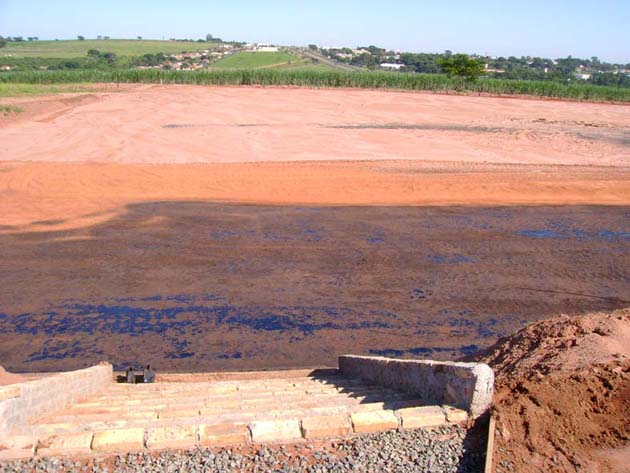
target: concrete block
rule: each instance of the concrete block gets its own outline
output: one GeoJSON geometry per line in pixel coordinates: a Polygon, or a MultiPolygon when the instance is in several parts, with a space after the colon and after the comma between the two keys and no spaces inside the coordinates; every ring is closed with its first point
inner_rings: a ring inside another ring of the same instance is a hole
{"type": "Polygon", "coordinates": [[[375,357],[346,355],[339,358],[339,371],[344,376],[362,379],[382,386],[404,391],[412,394],[427,405],[435,405],[448,404],[467,411],[474,417],[479,417],[491,407],[494,382],[494,373],[490,367],[481,363],[442,362],[423,360],[403,360],[375,357]]]}
{"type": "Polygon", "coordinates": [[[28,435],[11,435],[13,436],[0,437],[0,451],[4,450],[13,449],[21,450],[22,449],[29,449],[34,450],[37,441],[36,437],[28,435]]]}
{"type": "Polygon", "coordinates": [[[249,424],[253,442],[257,443],[287,441],[302,439],[302,433],[300,427],[299,421],[295,420],[270,420],[266,421],[256,421],[249,424]]]}
{"type": "Polygon", "coordinates": [[[37,449],[37,456],[53,456],[75,454],[90,454],[93,435],[93,432],[80,432],[78,433],[71,433],[54,435],[40,442],[37,449]]]}
{"type": "Polygon", "coordinates": [[[405,429],[413,429],[438,426],[446,423],[446,417],[444,412],[439,406],[424,406],[420,407],[404,408],[396,411],[401,419],[402,427],[405,429]]]}
{"type": "Polygon", "coordinates": [[[171,419],[186,418],[197,417],[200,415],[200,411],[198,408],[188,409],[184,409],[171,408],[158,412],[159,419],[171,419]]]}
{"type": "Polygon", "coordinates": [[[4,450],[0,450],[0,461],[6,461],[25,460],[30,458],[34,456],[33,450],[29,449],[6,449],[4,450]]]}
{"type": "Polygon", "coordinates": [[[446,420],[450,423],[463,423],[468,421],[469,419],[468,413],[466,411],[449,406],[441,406],[446,416],[446,420]]]}
{"type": "Polygon", "coordinates": [[[121,452],[142,450],[144,447],[144,428],[130,428],[128,429],[115,429],[95,432],[92,443],[92,450],[99,452],[121,452]]]}
{"type": "Polygon", "coordinates": [[[375,411],[373,412],[356,412],[351,414],[351,418],[355,434],[356,433],[365,433],[382,432],[390,430],[397,429],[399,424],[396,416],[393,411],[375,411]]]}
{"type": "Polygon", "coordinates": [[[229,424],[199,425],[199,445],[209,447],[245,444],[249,442],[249,431],[246,424],[233,423],[235,424],[229,424]]]}
{"type": "Polygon", "coordinates": [[[10,385],[6,386],[0,386],[0,401],[19,397],[21,392],[19,385],[10,385]]]}
{"type": "Polygon", "coordinates": [[[210,403],[208,406],[200,408],[200,416],[209,416],[216,415],[223,412],[227,409],[231,409],[233,410],[237,409],[254,404],[253,402],[243,401],[239,399],[236,399],[228,401],[222,401],[219,403],[210,403]]]}
{"type": "Polygon", "coordinates": [[[197,439],[196,426],[192,425],[180,425],[182,426],[161,427],[149,429],[147,435],[147,448],[152,449],[178,448],[187,449],[196,447],[197,443],[197,439]]]}
{"type": "Polygon", "coordinates": [[[23,407],[23,404],[19,398],[13,398],[0,401],[0,438],[3,438],[3,432],[8,432],[13,427],[21,423],[25,423],[26,419],[26,411],[23,407]]]}
{"type": "Polygon", "coordinates": [[[348,436],[352,434],[352,426],[348,414],[340,414],[332,416],[322,416],[306,418],[302,418],[301,425],[303,437],[307,439],[326,438],[336,438],[348,436]]]}
{"type": "Polygon", "coordinates": [[[55,422],[53,423],[47,423],[43,425],[38,426],[38,432],[42,433],[51,434],[58,433],[66,431],[72,431],[76,426],[76,424],[72,422],[55,422]]]}
{"type": "Polygon", "coordinates": [[[361,403],[353,407],[353,412],[370,412],[377,411],[386,410],[386,402],[372,402],[370,403],[361,403]]]}
{"type": "Polygon", "coordinates": [[[80,398],[88,396],[113,383],[112,365],[102,364],[85,369],[57,374],[42,378],[23,382],[12,385],[4,395],[7,399],[0,401],[0,435],[6,434],[10,431],[21,427],[31,419],[43,416],[53,411],[62,409],[76,401],[80,398]],[[9,415],[4,415],[7,407],[6,403],[10,403],[10,410],[9,415]],[[20,390],[19,396],[14,396],[16,388],[20,390]]]}
{"type": "MultiPolygon", "coordinates": [[[[158,420],[158,411],[137,411],[131,410],[120,414],[119,413],[120,417],[131,419],[142,420],[140,419],[147,420],[158,420]]],[[[112,413],[104,413],[110,418],[112,417],[112,413]]]]}

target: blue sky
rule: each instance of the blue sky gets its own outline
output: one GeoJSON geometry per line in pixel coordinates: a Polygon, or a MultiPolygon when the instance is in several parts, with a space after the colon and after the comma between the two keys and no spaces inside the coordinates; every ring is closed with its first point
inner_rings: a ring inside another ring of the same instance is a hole
{"type": "Polygon", "coordinates": [[[630,0],[475,0],[426,1],[396,0],[385,1],[331,0],[267,0],[263,1],[235,0],[210,1],[192,0],[0,0],[0,35],[38,36],[42,39],[75,38],[78,33],[90,38],[95,36],[160,38],[181,37],[198,38],[210,33],[225,39],[295,45],[314,43],[326,46],[352,46],[373,44],[393,49],[412,51],[439,52],[448,49],[458,52],[504,55],[536,55],[550,57],[564,57],[568,55],[583,57],[597,56],[605,60],[628,63],[630,59],[630,0]]]}

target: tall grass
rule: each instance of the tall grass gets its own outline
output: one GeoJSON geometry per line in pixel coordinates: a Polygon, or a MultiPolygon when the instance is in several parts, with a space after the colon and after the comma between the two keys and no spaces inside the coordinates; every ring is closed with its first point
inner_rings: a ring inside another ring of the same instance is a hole
{"type": "Polygon", "coordinates": [[[23,111],[21,107],[14,105],[2,105],[4,104],[0,105],[0,111],[3,115],[7,115],[11,113],[16,113],[14,114],[20,113],[23,111]]]}
{"type": "Polygon", "coordinates": [[[598,101],[630,102],[630,89],[574,83],[569,84],[547,81],[536,81],[489,79],[481,79],[475,82],[439,75],[381,72],[348,72],[313,70],[277,70],[269,69],[247,70],[179,71],[129,69],[104,71],[94,70],[59,71],[32,71],[0,73],[0,83],[56,84],[71,83],[149,83],[215,85],[239,85],[333,87],[439,91],[474,92],[504,95],[524,95],[598,101]]]}

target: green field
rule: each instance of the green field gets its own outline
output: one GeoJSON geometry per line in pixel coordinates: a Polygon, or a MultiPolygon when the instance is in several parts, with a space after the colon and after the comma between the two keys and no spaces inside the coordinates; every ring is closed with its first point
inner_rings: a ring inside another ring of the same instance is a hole
{"type": "Polygon", "coordinates": [[[95,91],[106,89],[109,91],[116,90],[112,87],[100,87],[92,83],[73,83],[51,84],[6,83],[0,83],[0,97],[15,97],[33,95],[44,95],[66,93],[79,93],[95,91]]]}
{"type": "Polygon", "coordinates": [[[5,47],[0,49],[0,59],[4,56],[32,58],[36,57],[47,58],[73,58],[86,56],[89,49],[94,49],[104,52],[112,52],[119,56],[140,56],[145,54],[189,52],[215,47],[218,43],[208,42],[183,42],[175,41],[111,39],[113,40],[74,40],[18,42],[8,42],[5,47]]]}
{"type": "Polygon", "coordinates": [[[607,102],[630,102],[630,88],[613,87],[574,83],[566,84],[549,81],[533,81],[490,79],[486,78],[471,82],[458,78],[450,78],[444,75],[432,74],[377,72],[347,72],[312,70],[280,70],[272,68],[260,68],[255,70],[239,69],[228,69],[209,71],[187,71],[143,70],[132,69],[120,70],[31,71],[27,72],[10,72],[0,73],[0,83],[37,84],[124,83],[194,84],[199,85],[254,85],[271,86],[284,85],[314,87],[328,87],[421,90],[440,92],[483,93],[498,95],[521,95],[607,102]]]}
{"type": "Polygon", "coordinates": [[[242,51],[224,58],[212,65],[213,68],[228,69],[253,69],[274,67],[278,67],[295,63],[305,65],[306,61],[302,58],[285,52],[262,52],[242,51]]]}

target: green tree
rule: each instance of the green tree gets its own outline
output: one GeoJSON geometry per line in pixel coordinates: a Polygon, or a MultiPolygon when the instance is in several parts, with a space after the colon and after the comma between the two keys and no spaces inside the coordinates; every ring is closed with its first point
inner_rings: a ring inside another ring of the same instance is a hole
{"type": "Polygon", "coordinates": [[[77,39],[81,41],[85,40],[85,37],[81,35],[79,35],[78,34],[77,39]]]}
{"type": "Polygon", "coordinates": [[[2,39],[0,39],[0,48],[2,48],[6,46],[7,42],[6,40],[2,39]]]}
{"type": "Polygon", "coordinates": [[[101,54],[101,58],[105,59],[109,64],[111,64],[115,62],[117,58],[117,55],[114,53],[110,52],[106,52],[101,54]]]}
{"type": "Polygon", "coordinates": [[[457,54],[450,57],[441,58],[438,62],[444,72],[450,77],[456,76],[458,77],[462,77],[469,81],[473,81],[483,74],[486,65],[481,61],[471,58],[467,55],[463,54],[457,54]]]}

